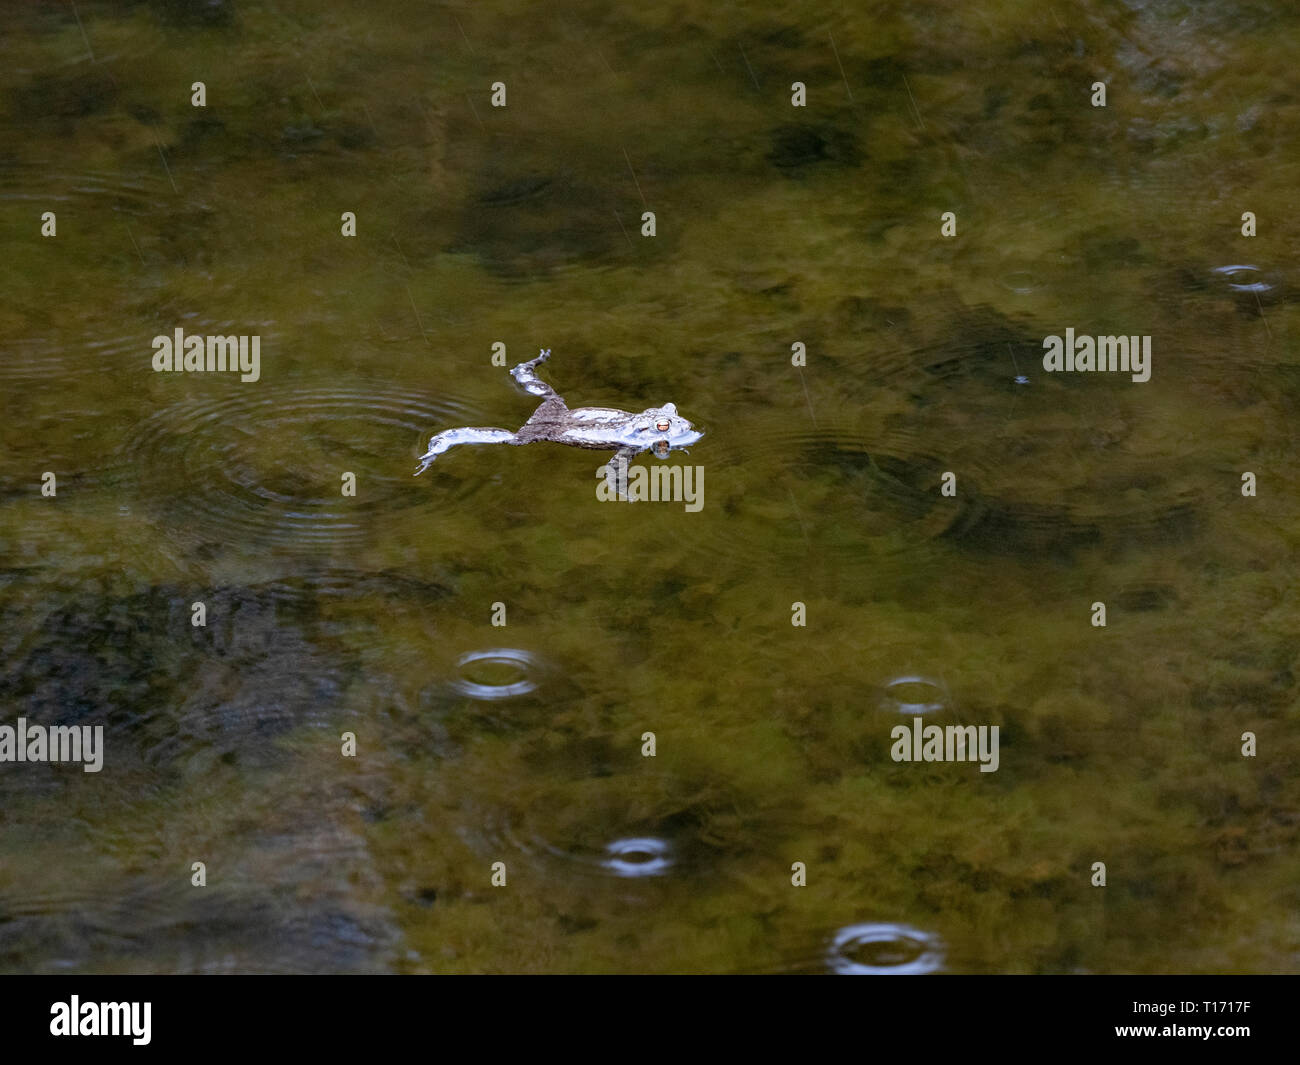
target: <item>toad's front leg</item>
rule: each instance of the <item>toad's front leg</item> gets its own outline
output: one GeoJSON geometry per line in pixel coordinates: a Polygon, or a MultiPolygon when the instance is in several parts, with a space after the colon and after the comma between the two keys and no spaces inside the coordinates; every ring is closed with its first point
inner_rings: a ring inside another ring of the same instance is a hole
{"type": "Polygon", "coordinates": [[[627,493],[628,467],[630,460],[645,449],[628,446],[620,447],[611,460],[597,471],[598,475],[603,473],[606,487],[612,499],[635,501],[627,493]]]}

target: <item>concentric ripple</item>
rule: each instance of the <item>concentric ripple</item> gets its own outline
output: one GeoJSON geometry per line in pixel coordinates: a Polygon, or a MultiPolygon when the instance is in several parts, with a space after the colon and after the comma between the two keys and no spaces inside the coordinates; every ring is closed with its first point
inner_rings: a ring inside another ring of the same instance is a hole
{"type": "Polygon", "coordinates": [[[471,652],[461,655],[456,664],[458,675],[450,683],[454,690],[470,698],[489,701],[521,697],[534,691],[538,685],[536,675],[540,668],[540,661],[528,651],[509,648],[499,648],[471,652]]]}
{"type": "Polygon", "coordinates": [[[664,875],[673,865],[671,847],[664,840],[649,837],[616,840],[606,847],[606,856],[601,863],[602,867],[616,876],[628,878],[650,877],[664,875]]]}
{"type": "MultiPolygon", "coordinates": [[[[474,800],[479,784],[463,781],[455,787],[462,819],[456,830],[462,841],[485,860],[517,861],[556,882],[571,880],[575,874],[590,878],[648,882],[659,880],[715,860],[683,824],[692,820],[674,802],[649,795],[639,774],[615,774],[555,785],[514,797],[483,793],[483,804],[474,800]]],[[[481,782],[499,793],[504,783],[495,779],[481,782]]]]}
{"type": "Polygon", "coordinates": [[[884,705],[887,710],[908,715],[917,715],[940,712],[947,707],[942,685],[933,679],[918,675],[907,675],[895,678],[885,685],[884,705]]]}
{"type": "MultiPolygon", "coordinates": [[[[1004,345],[1002,352],[929,364],[914,386],[922,395],[945,396],[908,414],[864,416],[856,423],[817,411],[817,425],[788,418],[718,428],[685,459],[705,468],[705,507],[680,529],[684,550],[753,571],[782,573],[804,564],[840,571],[861,566],[882,581],[898,570],[880,565],[905,556],[923,567],[957,547],[970,558],[989,560],[1004,556],[1066,558],[1086,547],[1191,539],[1205,524],[1206,504],[1197,472],[1168,448],[1160,453],[1136,452],[1128,442],[1139,416],[1124,408],[1098,412],[1067,396],[1062,404],[1012,390],[1012,365],[1004,345]],[[956,475],[956,496],[942,495],[945,472],[956,475]],[[995,433],[984,428],[995,415],[999,420],[995,433]]],[[[660,535],[659,527],[643,522],[648,537],[660,535]]]]}
{"type": "Polygon", "coordinates": [[[906,925],[882,923],[869,923],[848,926],[837,931],[831,939],[826,956],[827,967],[836,975],[922,975],[939,971],[944,965],[944,947],[936,936],[906,925]]]}
{"type": "Polygon", "coordinates": [[[488,828],[488,836],[535,861],[596,876],[606,876],[628,880],[650,879],[666,876],[677,866],[676,848],[666,839],[652,836],[635,836],[616,839],[602,845],[585,839],[551,838],[512,822],[488,828]]]}
{"type": "Polygon", "coordinates": [[[1254,265],[1230,265],[1215,268],[1213,272],[1223,277],[1230,289],[1240,292],[1266,293],[1272,291],[1275,286],[1266,280],[1262,271],[1254,265]]]}
{"type": "Polygon", "coordinates": [[[689,548],[753,567],[780,567],[808,557],[840,564],[875,560],[920,548],[944,535],[966,510],[966,497],[942,498],[938,490],[942,472],[949,467],[895,432],[884,431],[872,436],[850,426],[811,426],[765,432],[750,440],[720,434],[699,444],[699,460],[706,472],[706,505],[699,522],[693,522],[689,548]]]}
{"type": "Polygon", "coordinates": [[[12,328],[24,335],[6,345],[0,360],[0,380],[17,384],[58,387],[67,377],[83,378],[90,374],[119,374],[132,365],[132,359],[147,364],[148,346],[142,343],[138,332],[123,332],[119,324],[107,325],[104,331],[86,332],[74,337],[63,336],[58,328],[42,322],[39,316],[30,316],[15,318],[12,328]]]}
{"type": "Polygon", "coordinates": [[[154,209],[159,199],[168,189],[166,174],[160,165],[157,172],[134,174],[100,169],[75,172],[53,171],[31,163],[19,163],[0,167],[0,202],[48,204],[55,210],[62,205],[78,205],[89,209],[118,211],[130,214],[145,214],[154,209]]]}
{"type": "Polygon", "coordinates": [[[194,539],[221,541],[242,540],[317,549],[363,542],[389,513],[427,504],[429,495],[412,477],[416,457],[434,430],[469,417],[462,404],[449,398],[430,399],[395,390],[327,389],[277,389],[242,383],[230,384],[222,397],[185,400],[162,410],[141,425],[124,452],[146,496],[160,502],[164,517],[194,539]],[[344,473],[356,474],[356,496],[342,495],[344,473]]]}

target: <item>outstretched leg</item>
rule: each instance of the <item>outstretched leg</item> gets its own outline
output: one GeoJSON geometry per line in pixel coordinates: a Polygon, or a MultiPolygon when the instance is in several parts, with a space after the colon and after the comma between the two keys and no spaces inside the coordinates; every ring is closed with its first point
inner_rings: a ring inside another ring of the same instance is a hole
{"type": "Polygon", "coordinates": [[[435,460],[437,456],[454,446],[465,444],[505,443],[515,443],[515,433],[499,428],[465,427],[446,430],[432,437],[428,451],[421,458],[422,465],[415,471],[417,476],[430,466],[435,460]]]}
{"type": "Polygon", "coordinates": [[[540,351],[538,356],[531,360],[517,365],[510,372],[519,384],[530,394],[547,399],[558,399],[563,403],[562,399],[550,385],[536,376],[535,367],[549,359],[551,352],[550,348],[540,351]]]}

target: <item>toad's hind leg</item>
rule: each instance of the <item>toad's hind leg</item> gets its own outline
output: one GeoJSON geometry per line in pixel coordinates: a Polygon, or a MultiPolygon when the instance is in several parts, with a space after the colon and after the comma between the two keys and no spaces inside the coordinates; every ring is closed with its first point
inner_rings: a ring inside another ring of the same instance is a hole
{"type": "Polygon", "coordinates": [[[517,382],[528,392],[532,395],[548,399],[559,399],[562,404],[562,399],[550,385],[536,376],[536,367],[547,360],[551,353],[550,348],[541,351],[537,357],[529,361],[517,365],[510,372],[517,382]]]}
{"type": "Polygon", "coordinates": [[[419,475],[433,463],[437,456],[454,446],[465,444],[508,443],[517,443],[515,433],[500,428],[480,427],[462,427],[444,431],[434,436],[430,441],[429,449],[421,458],[421,465],[417,470],[415,475],[419,475]]]}

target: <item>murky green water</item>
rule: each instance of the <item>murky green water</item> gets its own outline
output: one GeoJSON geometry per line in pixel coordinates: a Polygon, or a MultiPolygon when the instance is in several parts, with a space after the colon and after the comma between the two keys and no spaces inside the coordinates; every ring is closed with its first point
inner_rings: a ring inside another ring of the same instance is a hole
{"type": "Polygon", "coordinates": [[[0,966],[9,971],[825,971],[869,967],[963,972],[1292,971],[1300,968],[1296,574],[1300,292],[1296,280],[1300,11],[1280,3],[880,4],[859,15],[812,5],[482,5],[143,2],[83,3],[11,10],[0,38],[3,448],[0,452],[1,722],[104,725],[104,766],[0,764],[0,966]],[[546,374],[572,405],[676,405],[708,434],[685,460],[704,468],[705,507],[597,502],[594,453],[554,446],[459,448],[411,478],[431,433],[458,425],[520,426],[534,406],[490,359],[497,341],[513,363],[552,347],[546,374]],[[1065,331],[1152,336],[1152,379],[1043,372],[1042,338],[1065,331]],[[932,723],[1000,727],[1000,765],[893,762],[890,733],[912,704],[932,723]],[[174,332],[260,335],[261,378],[152,372],[152,338],[174,332]]]}

